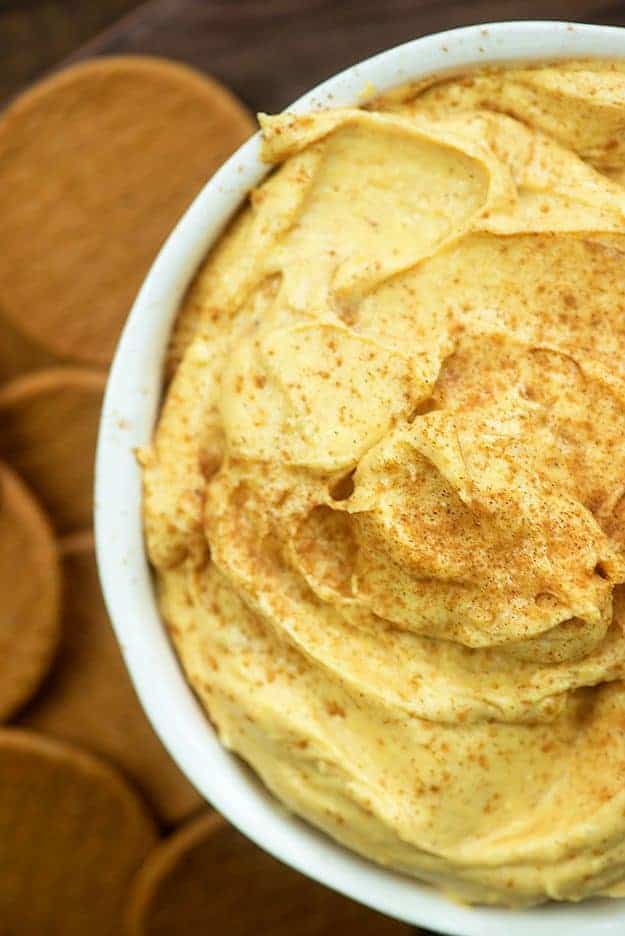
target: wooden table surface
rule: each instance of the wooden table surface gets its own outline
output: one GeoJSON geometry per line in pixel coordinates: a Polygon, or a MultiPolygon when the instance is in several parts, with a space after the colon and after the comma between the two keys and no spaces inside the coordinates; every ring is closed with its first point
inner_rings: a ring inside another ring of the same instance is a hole
{"type": "Polygon", "coordinates": [[[93,3],[82,0],[0,0],[0,104],[22,88],[26,84],[35,80],[86,41],[122,17],[126,13],[140,5],[141,0],[99,0],[93,3]]]}
{"type": "MultiPolygon", "coordinates": [[[[625,26],[625,0],[448,0],[273,0],[153,0],[138,7],[63,61],[69,61],[104,54],[135,53],[158,54],[182,61],[214,75],[231,87],[252,110],[277,111],[315,84],[344,67],[384,48],[435,31],[460,25],[508,19],[563,19],[625,26]]],[[[102,7],[123,10],[133,6],[133,0],[102,0],[102,7]]],[[[22,78],[27,82],[38,73],[33,50],[22,78]]],[[[52,67],[49,48],[41,57],[42,68],[52,67]]],[[[7,52],[15,58],[16,49],[7,52]]],[[[65,51],[62,41],[56,44],[65,51]]]]}
{"type": "Polygon", "coordinates": [[[164,55],[187,62],[222,79],[254,110],[276,111],[320,81],[352,63],[388,47],[431,32],[460,25],[508,19],[557,19],[625,25],[625,0],[293,0],[151,0],[80,50],[78,56],[118,53],[148,53],[164,55]]]}

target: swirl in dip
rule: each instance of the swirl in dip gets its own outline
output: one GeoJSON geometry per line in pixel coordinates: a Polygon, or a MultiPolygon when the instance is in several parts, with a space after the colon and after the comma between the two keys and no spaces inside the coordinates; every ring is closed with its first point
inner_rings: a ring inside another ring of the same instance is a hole
{"type": "Polygon", "coordinates": [[[625,64],[571,62],[554,66],[483,72],[407,88],[363,108],[261,118],[265,159],[277,167],[212,251],[185,300],[170,350],[171,380],[151,447],[143,452],[146,531],[162,612],[188,677],[227,747],[241,755],[289,808],[364,856],[432,883],[464,901],[515,905],[625,893],[625,335],[625,64]]]}

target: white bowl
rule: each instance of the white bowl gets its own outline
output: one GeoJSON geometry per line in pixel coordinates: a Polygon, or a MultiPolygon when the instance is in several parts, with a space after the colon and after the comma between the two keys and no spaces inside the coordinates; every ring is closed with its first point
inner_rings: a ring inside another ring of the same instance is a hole
{"type": "MultiPolygon", "coordinates": [[[[238,150],[203,189],[166,242],[149,273],[127,320],[111,369],[103,407],[97,455],[95,518],[98,562],[106,603],[138,696],[161,739],[186,776],[211,803],[254,842],[285,863],[364,904],[411,923],[456,936],[572,936],[625,933],[625,901],[596,900],[577,905],[552,904],[524,911],[460,907],[425,885],[361,859],[286,812],[244,765],[223,748],[184,677],[159,616],[143,542],[141,508],[141,480],[133,450],[150,439],[161,396],[161,368],[169,333],[182,295],[203,257],[246,194],[269,170],[260,160],[258,134],[238,150]]],[[[410,41],[347,69],[299,99],[290,109],[298,112],[360,103],[368,89],[376,93],[424,75],[465,69],[478,64],[576,57],[625,57],[625,29],[544,21],[499,23],[462,28],[410,41]]]]}

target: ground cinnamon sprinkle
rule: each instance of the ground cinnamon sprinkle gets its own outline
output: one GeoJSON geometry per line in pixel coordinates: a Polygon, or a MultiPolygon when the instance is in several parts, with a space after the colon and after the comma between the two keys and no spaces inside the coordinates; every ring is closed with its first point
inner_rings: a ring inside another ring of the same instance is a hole
{"type": "Polygon", "coordinates": [[[194,282],[197,327],[168,392],[151,451],[144,456],[146,534],[166,614],[183,664],[225,743],[242,755],[289,806],[365,855],[442,886],[464,901],[522,905],[622,891],[623,884],[604,884],[625,863],[625,686],[625,533],[622,522],[625,493],[625,164],[625,66],[594,62],[487,72],[437,81],[358,110],[261,117],[266,159],[276,166],[194,282]]]}

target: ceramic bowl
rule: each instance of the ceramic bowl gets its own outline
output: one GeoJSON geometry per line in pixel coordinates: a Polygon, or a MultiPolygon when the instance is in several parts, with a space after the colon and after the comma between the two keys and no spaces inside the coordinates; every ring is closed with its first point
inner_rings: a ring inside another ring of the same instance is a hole
{"type": "MultiPolygon", "coordinates": [[[[285,811],[247,767],[222,747],[182,672],[159,616],[142,534],[141,481],[133,450],[150,439],[161,398],[162,364],[170,330],[183,293],[208,250],[248,192],[269,170],[260,158],[258,134],[241,147],[208,182],[170,236],[153,264],[128,318],[113,361],[103,407],[97,455],[95,520],[99,571],[108,610],[139,698],[158,734],[185,775],[213,805],[254,842],[288,865],[360,902],[402,920],[455,936],[590,936],[625,933],[625,901],[596,900],[579,904],[551,904],[524,911],[460,907],[428,886],[360,858],[285,811]]],[[[410,41],[375,56],[336,75],[295,102],[290,109],[297,112],[362,103],[364,93],[377,93],[422,76],[468,69],[478,65],[576,57],[625,57],[625,29],[544,21],[499,23],[456,29],[410,41]]]]}

